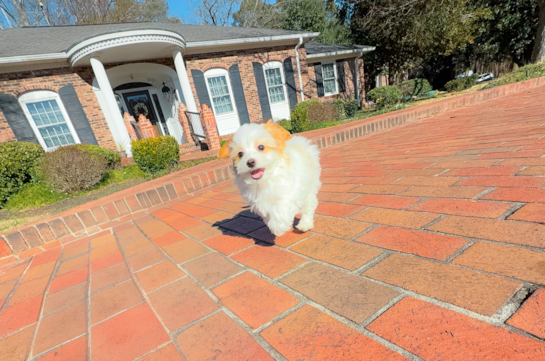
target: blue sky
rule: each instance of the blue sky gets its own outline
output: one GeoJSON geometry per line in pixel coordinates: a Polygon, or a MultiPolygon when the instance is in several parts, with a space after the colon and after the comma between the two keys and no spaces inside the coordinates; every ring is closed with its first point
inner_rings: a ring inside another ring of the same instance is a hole
{"type": "Polygon", "coordinates": [[[199,0],[167,0],[170,10],[170,15],[176,15],[186,23],[190,24],[194,24],[198,23],[198,22],[193,14],[193,10],[198,6],[199,0]]]}

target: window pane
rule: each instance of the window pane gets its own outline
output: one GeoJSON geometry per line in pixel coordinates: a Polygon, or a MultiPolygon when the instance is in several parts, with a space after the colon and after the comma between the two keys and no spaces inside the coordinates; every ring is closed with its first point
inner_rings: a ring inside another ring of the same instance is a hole
{"type": "Polygon", "coordinates": [[[28,103],[27,107],[32,114],[32,118],[38,128],[39,132],[48,148],[71,144],[75,143],[74,138],[61,112],[56,100],[45,101],[32,103],[28,103]]]}
{"type": "Polygon", "coordinates": [[[219,115],[220,114],[231,112],[233,111],[233,107],[231,101],[229,90],[227,83],[227,78],[224,76],[216,76],[218,77],[209,78],[207,79],[208,85],[210,91],[215,112],[219,115]]]}
{"type": "Polygon", "coordinates": [[[214,96],[212,97],[217,96],[229,94],[226,78],[225,76],[219,76],[212,78],[208,78],[208,83],[211,95],[214,96]]]}
{"type": "Polygon", "coordinates": [[[276,86],[271,88],[269,88],[270,100],[271,103],[275,103],[280,102],[285,100],[284,92],[283,87],[281,84],[280,86],[276,86]]]}
{"type": "Polygon", "coordinates": [[[335,79],[327,79],[329,80],[324,80],[324,87],[325,93],[334,93],[336,92],[335,79]]]}
{"type": "Polygon", "coordinates": [[[280,70],[279,68],[275,68],[273,69],[269,69],[265,70],[267,84],[269,88],[270,87],[283,84],[282,83],[282,79],[281,75],[280,70]]]}
{"type": "Polygon", "coordinates": [[[323,79],[328,79],[335,78],[335,76],[333,64],[323,64],[322,67],[322,71],[323,79]]]}
{"type": "Polygon", "coordinates": [[[221,114],[233,111],[231,100],[229,95],[224,95],[226,96],[214,97],[213,100],[214,106],[216,113],[217,114],[221,114]]]}

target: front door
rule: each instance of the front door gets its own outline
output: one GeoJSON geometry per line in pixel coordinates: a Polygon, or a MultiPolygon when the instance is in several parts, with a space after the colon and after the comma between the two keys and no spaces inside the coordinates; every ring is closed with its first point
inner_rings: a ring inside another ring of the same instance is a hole
{"type": "Polygon", "coordinates": [[[124,100],[130,114],[138,121],[140,115],[144,115],[152,124],[157,135],[164,134],[162,130],[158,121],[151,98],[150,94],[148,90],[142,90],[133,92],[123,93],[124,100]]]}
{"type": "Polygon", "coordinates": [[[290,111],[289,104],[286,92],[285,80],[282,68],[282,63],[274,61],[265,64],[263,68],[264,70],[270,107],[273,120],[278,121],[284,119],[290,119],[290,111]]]}

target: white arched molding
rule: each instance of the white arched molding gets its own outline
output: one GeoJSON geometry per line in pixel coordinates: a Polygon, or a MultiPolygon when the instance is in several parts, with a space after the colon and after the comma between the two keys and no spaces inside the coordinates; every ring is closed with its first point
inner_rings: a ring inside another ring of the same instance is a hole
{"type": "Polygon", "coordinates": [[[31,127],[44,150],[48,151],[52,151],[56,149],[60,146],[72,144],[79,144],[80,140],[71,121],[59,95],[55,92],[46,90],[39,90],[26,93],[20,96],[18,100],[31,127]]]}
{"type": "Polygon", "coordinates": [[[185,40],[181,35],[169,31],[148,29],[150,30],[140,30],[120,32],[98,36],[79,43],[70,48],[67,53],[71,66],[75,66],[78,61],[86,57],[98,52],[117,47],[128,45],[151,43],[162,43],[166,45],[170,45],[179,47],[185,49],[185,40]]]}

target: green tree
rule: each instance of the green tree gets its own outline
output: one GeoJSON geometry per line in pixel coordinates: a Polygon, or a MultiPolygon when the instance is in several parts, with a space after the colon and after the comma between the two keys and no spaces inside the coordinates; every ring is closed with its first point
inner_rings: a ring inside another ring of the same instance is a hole
{"type": "Polygon", "coordinates": [[[285,0],[281,2],[282,22],[281,27],[286,30],[298,30],[320,32],[320,36],[316,38],[316,41],[328,43],[334,43],[347,44],[351,43],[350,29],[347,24],[339,20],[338,15],[339,10],[334,1],[314,0],[285,0]]]}
{"type": "Polygon", "coordinates": [[[387,68],[390,75],[390,82],[394,81],[396,75],[409,66],[421,63],[425,60],[439,56],[447,56],[463,49],[474,40],[474,34],[478,19],[488,15],[489,9],[473,8],[468,6],[468,0],[452,0],[448,1],[436,0],[348,0],[343,4],[345,12],[349,14],[352,32],[356,43],[377,46],[376,50],[366,57],[367,72],[371,79],[387,68]]]}

